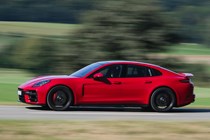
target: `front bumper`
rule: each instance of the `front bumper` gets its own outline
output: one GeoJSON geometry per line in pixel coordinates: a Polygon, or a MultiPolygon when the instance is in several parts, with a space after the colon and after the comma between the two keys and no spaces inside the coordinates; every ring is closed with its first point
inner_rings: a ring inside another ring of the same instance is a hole
{"type": "Polygon", "coordinates": [[[38,102],[38,96],[36,91],[35,90],[31,90],[25,91],[21,89],[18,89],[19,102],[20,101],[24,103],[28,103],[28,102],[30,103],[34,103],[38,102]]]}
{"type": "Polygon", "coordinates": [[[25,93],[22,91],[24,90],[18,89],[18,98],[20,102],[26,103],[25,100],[25,93]]]}

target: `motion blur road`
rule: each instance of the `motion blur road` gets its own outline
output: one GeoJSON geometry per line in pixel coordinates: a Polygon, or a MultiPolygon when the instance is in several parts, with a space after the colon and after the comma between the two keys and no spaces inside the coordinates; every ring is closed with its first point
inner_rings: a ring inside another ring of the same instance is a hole
{"type": "Polygon", "coordinates": [[[38,106],[2,106],[4,105],[0,106],[0,120],[89,120],[93,121],[106,120],[139,120],[162,121],[203,121],[210,120],[210,109],[188,108],[184,108],[174,109],[170,112],[166,113],[149,112],[145,112],[138,108],[122,108],[124,107],[118,108],[108,108],[102,107],[104,108],[84,107],[74,107],[66,111],[59,112],[45,109],[42,108],[38,106]]]}

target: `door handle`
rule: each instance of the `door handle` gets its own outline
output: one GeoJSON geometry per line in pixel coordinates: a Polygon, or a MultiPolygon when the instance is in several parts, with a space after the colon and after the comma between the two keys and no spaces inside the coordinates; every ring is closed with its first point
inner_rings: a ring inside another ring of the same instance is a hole
{"type": "Polygon", "coordinates": [[[118,84],[118,85],[123,83],[118,81],[113,81],[115,82],[112,82],[112,84],[118,84]]]}
{"type": "Polygon", "coordinates": [[[147,81],[144,83],[149,84],[153,83],[151,82],[153,81],[147,81]]]}

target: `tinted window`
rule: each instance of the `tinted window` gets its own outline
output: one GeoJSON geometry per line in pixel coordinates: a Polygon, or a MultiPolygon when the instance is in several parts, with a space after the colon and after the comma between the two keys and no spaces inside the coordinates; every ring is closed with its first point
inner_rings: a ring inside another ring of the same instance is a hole
{"type": "Polygon", "coordinates": [[[103,63],[95,63],[91,64],[77,71],[70,75],[72,76],[79,77],[83,77],[84,76],[95,69],[103,65],[103,63]]]}
{"type": "Polygon", "coordinates": [[[96,73],[101,73],[105,76],[103,77],[110,78],[117,78],[121,77],[122,71],[122,65],[110,65],[112,66],[108,66],[99,70],[90,76],[88,77],[94,77],[92,76],[96,73]]]}
{"type": "Polygon", "coordinates": [[[150,68],[150,69],[152,76],[159,76],[163,74],[159,71],[155,69],[150,68]]]}
{"type": "Polygon", "coordinates": [[[127,65],[126,72],[125,73],[125,77],[146,77],[151,76],[150,71],[149,73],[149,68],[141,66],[131,65],[127,65]]]}

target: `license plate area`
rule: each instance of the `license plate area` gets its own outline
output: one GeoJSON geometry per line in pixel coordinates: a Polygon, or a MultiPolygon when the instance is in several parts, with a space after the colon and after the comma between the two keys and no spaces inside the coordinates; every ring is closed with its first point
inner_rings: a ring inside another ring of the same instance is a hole
{"type": "Polygon", "coordinates": [[[22,95],[22,91],[18,90],[18,95],[22,96],[20,95],[22,95]]]}

